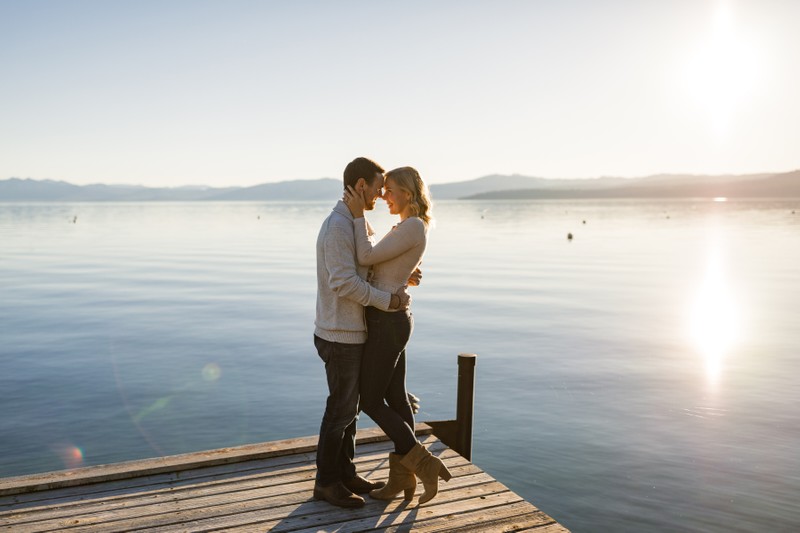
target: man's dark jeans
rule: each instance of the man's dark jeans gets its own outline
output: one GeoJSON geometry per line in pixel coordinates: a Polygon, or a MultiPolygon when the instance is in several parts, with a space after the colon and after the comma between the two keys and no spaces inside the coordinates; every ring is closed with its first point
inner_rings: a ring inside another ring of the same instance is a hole
{"type": "Polygon", "coordinates": [[[314,342],[320,357],[325,363],[329,393],[320,431],[317,454],[317,483],[322,486],[326,486],[355,477],[356,471],[354,464],[356,424],[359,410],[359,380],[364,344],[348,344],[332,342],[320,338],[315,335],[314,342]]]}

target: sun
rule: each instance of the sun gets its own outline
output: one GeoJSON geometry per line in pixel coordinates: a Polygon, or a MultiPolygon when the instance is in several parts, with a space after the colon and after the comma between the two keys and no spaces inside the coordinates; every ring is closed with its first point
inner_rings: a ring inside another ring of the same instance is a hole
{"type": "Polygon", "coordinates": [[[736,24],[733,13],[728,2],[720,1],[715,6],[710,32],[696,46],[685,68],[684,81],[687,91],[694,103],[707,118],[716,137],[721,140],[729,134],[735,116],[751,95],[759,78],[759,64],[755,47],[736,24]]]}

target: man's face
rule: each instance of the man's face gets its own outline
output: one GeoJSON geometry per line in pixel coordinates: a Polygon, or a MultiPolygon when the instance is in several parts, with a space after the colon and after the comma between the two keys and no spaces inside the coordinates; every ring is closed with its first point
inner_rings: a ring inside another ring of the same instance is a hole
{"type": "Polygon", "coordinates": [[[382,197],[382,190],[384,182],[384,176],[380,173],[376,173],[373,180],[372,184],[366,183],[365,181],[363,192],[365,203],[365,210],[370,210],[374,209],[377,199],[382,197]]]}

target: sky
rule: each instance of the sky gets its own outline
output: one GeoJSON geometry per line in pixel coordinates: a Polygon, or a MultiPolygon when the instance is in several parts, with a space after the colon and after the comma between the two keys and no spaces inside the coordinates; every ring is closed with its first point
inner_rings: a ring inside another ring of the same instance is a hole
{"type": "Polygon", "coordinates": [[[171,187],[187,185],[242,186],[296,179],[339,178],[345,165],[356,156],[372,157],[387,169],[411,164],[431,184],[472,179],[489,174],[518,174],[551,178],[637,177],[662,173],[735,174],[790,171],[800,167],[800,2],[793,0],[713,0],[345,1],[0,0],[0,178],[55,179],[78,184],[101,183],[171,187]]]}

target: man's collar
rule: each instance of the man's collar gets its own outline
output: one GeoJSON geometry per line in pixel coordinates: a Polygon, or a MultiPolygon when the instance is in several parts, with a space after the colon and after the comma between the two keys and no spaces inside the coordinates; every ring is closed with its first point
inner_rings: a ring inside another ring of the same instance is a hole
{"type": "Polygon", "coordinates": [[[340,199],[335,206],[333,210],[344,216],[350,220],[354,220],[354,219],[349,209],[345,203],[340,199]]]}
{"type": "MultiPolygon", "coordinates": [[[[335,206],[333,210],[346,217],[350,222],[355,220],[346,204],[340,199],[335,206]]],[[[366,218],[365,219],[367,229],[367,233],[371,236],[375,234],[374,230],[366,218]]]]}

